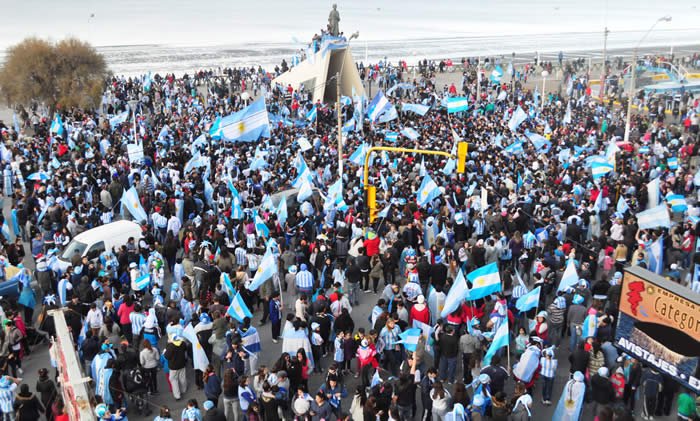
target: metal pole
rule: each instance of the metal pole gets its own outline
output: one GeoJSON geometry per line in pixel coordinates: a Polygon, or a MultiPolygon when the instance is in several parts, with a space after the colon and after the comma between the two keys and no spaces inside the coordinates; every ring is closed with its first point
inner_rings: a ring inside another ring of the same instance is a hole
{"type": "Polygon", "coordinates": [[[605,88],[604,90],[605,83],[607,76],[607,67],[606,63],[607,59],[607,39],[609,32],[607,26],[604,31],[603,60],[599,85],[599,99],[602,101],[604,94],[605,88]]]}
{"type": "Polygon", "coordinates": [[[628,102],[627,107],[625,128],[624,141],[627,142],[629,141],[630,132],[631,128],[631,117],[633,97],[634,97],[637,60],[637,49],[635,48],[633,55],[633,60],[631,64],[632,68],[630,83],[630,87],[628,95],[628,102]]]}
{"type": "Polygon", "coordinates": [[[544,107],[545,99],[547,97],[546,94],[546,76],[543,75],[542,86],[542,94],[541,109],[545,108],[544,107]]]}
{"type": "Polygon", "coordinates": [[[477,104],[480,98],[481,89],[480,78],[480,66],[481,60],[480,62],[480,57],[479,55],[477,62],[477,96],[476,100],[477,104]]]}
{"type": "Polygon", "coordinates": [[[340,71],[336,75],[336,92],[337,100],[336,104],[337,116],[337,126],[338,148],[338,170],[339,180],[342,193],[343,175],[343,159],[342,152],[343,148],[342,131],[341,103],[340,80],[340,71]]]}

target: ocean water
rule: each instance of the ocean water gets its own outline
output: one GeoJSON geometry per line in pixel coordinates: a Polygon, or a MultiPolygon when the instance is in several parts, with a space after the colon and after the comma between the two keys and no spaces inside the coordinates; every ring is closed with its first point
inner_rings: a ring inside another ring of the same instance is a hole
{"type": "MultiPolygon", "coordinates": [[[[211,0],[203,2],[180,0],[135,0],[103,1],[89,0],[33,1],[0,0],[5,19],[0,29],[0,61],[4,56],[4,50],[27,36],[37,36],[57,40],[69,35],[88,40],[104,54],[111,70],[116,74],[140,74],[148,71],[181,73],[201,68],[250,65],[273,66],[291,55],[326,24],[332,1],[304,0],[296,2],[269,0],[263,2],[232,0],[211,0]]],[[[659,17],[669,15],[673,21],[660,23],[642,45],[668,48],[694,44],[700,40],[700,4],[692,0],[653,2],[649,0],[595,0],[587,2],[560,0],[541,1],[495,0],[483,3],[472,0],[354,0],[337,3],[341,17],[340,28],[347,35],[359,30],[359,38],[353,41],[352,46],[356,60],[372,62],[384,57],[394,61],[401,58],[413,63],[419,59],[519,53],[602,50],[604,26],[611,30],[607,43],[610,49],[632,49],[648,29],[659,17]]]]}

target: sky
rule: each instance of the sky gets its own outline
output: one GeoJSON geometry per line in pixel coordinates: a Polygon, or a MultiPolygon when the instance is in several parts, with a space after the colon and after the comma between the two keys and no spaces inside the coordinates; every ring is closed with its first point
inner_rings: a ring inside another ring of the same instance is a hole
{"type": "MultiPolygon", "coordinates": [[[[4,49],[28,36],[36,36],[56,40],[73,35],[99,46],[139,45],[156,44],[192,46],[227,45],[254,45],[258,43],[291,43],[293,39],[306,40],[325,23],[333,1],[318,0],[247,2],[239,0],[211,0],[204,2],[185,0],[24,0],[0,0],[4,18],[0,30],[0,50],[4,49]]],[[[642,0],[542,1],[493,0],[488,2],[472,0],[449,1],[445,0],[354,0],[350,2],[337,2],[341,17],[340,27],[347,33],[360,31],[360,41],[373,41],[528,34],[555,34],[561,32],[600,32],[607,25],[612,32],[642,31],[629,37],[639,36],[661,16],[670,15],[673,22],[660,24],[648,40],[653,43],[655,34],[676,33],[679,44],[700,40],[700,2],[687,0],[657,1],[642,0]]]]}

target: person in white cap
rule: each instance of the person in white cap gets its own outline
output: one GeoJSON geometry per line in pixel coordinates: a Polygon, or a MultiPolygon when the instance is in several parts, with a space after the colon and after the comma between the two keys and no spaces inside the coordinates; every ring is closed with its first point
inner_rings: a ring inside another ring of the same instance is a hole
{"type": "Polygon", "coordinates": [[[422,323],[430,324],[430,311],[428,307],[425,303],[425,298],[422,294],[417,297],[416,303],[411,308],[409,316],[409,326],[413,326],[413,321],[416,320],[422,323]]]}
{"type": "Polygon", "coordinates": [[[584,374],[577,370],[573,375],[573,378],[567,382],[563,389],[562,393],[555,411],[552,420],[565,421],[579,421],[584,401],[585,391],[586,387],[584,374]]]}
{"type": "Polygon", "coordinates": [[[593,413],[597,414],[598,407],[610,404],[614,400],[615,392],[609,377],[609,371],[607,367],[600,367],[595,374],[592,375],[590,380],[591,388],[591,397],[594,403],[593,408],[593,413]]]}

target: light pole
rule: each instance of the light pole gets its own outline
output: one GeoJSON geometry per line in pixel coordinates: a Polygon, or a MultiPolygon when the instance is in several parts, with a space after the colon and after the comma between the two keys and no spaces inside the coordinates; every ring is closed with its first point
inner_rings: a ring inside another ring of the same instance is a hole
{"type": "Polygon", "coordinates": [[[606,26],[604,32],[603,60],[600,80],[599,87],[599,98],[602,102],[604,96],[606,79],[607,77],[607,67],[606,63],[607,59],[607,40],[609,32],[610,32],[606,26]]]}
{"type": "Polygon", "coordinates": [[[549,73],[546,69],[541,72],[542,80],[542,96],[541,109],[543,109],[546,96],[546,79],[549,75],[549,73]]]}
{"type": "Polygon", "coordinates": [[[641,44],[656,26],[659,22],[669,22],[672,20],[671,16],[663,16],[654,23],[639,41],[636,46],[633,53],[633,59],[631,64],[632,70],[631,74],[630,87],[628,95],[628,100],[626,118],[624,140],[625,142],[629,141],[631,118],[632,105],[635,88],[635,84],[638,50],[641,44]]]}

